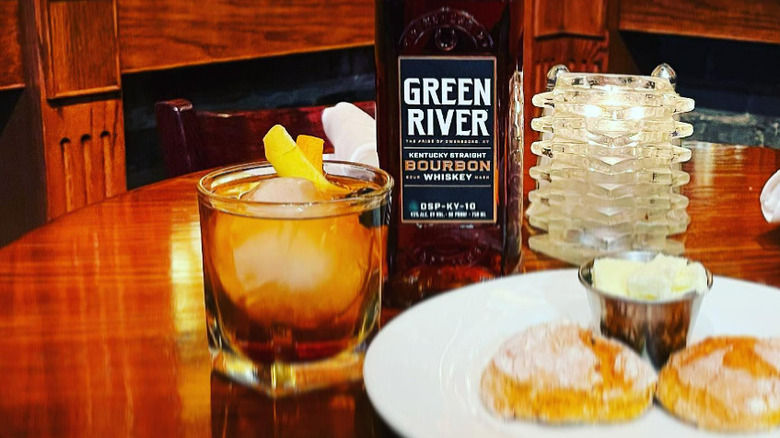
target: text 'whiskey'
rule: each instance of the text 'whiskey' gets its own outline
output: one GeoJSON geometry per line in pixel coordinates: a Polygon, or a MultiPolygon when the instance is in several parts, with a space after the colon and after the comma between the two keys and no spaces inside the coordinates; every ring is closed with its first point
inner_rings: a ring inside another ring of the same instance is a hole
{"type": "Polygon", "coordinates": [[[376,0],[377,130],[380,166],[391,174],[397,183],[393,193],[393,214],[388,245],[389,274],[384,295],[385,304],[395,307],[405,307],[435,293],[514,272],[519,267],[521,252],[520,234],[522,207],[522,3],[518,0],[481,0],[459,1],[425,0],[376,0]]]}

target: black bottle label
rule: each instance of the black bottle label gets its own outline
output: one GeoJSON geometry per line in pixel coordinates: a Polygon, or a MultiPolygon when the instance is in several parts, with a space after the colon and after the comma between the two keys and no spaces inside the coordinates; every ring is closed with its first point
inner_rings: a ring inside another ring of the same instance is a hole
{"type": "Polygon", "coordinates": [[[424,57],[402,56],[398,58],[399,70],[401,182],[400,203],[402,223],[444,222],[449,223],[494,223],[496,219],[495,201],[497,194],[495,161],[496,149],[496,59],[492,57],[424,57]]]}

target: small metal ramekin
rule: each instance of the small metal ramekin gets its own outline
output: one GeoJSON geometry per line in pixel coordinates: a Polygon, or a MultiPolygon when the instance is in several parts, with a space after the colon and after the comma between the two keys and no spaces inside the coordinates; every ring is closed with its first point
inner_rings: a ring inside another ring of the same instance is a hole
{"type": "MultiPolygon", "coordinates": [[[[694,291],[687,292],[665,300],[644,300],[618,296],[596,289],[593,285],[592,270],[595,259],[582,264],[579,269],[579,279],[586,290],[593,321],[602,335],[615,338],[627,344],[657,369],[663,367],[670,355],[686,346],[701,304],[705,295],[694,291]]],[[[603,256],[614,258],[645,262],[652,260],[659,253],[647,251],[630,251],[603,256]]],[[[707,288],[711,289],[713,278],[711,272],[705,268],[707,279],[707,288]]]]}

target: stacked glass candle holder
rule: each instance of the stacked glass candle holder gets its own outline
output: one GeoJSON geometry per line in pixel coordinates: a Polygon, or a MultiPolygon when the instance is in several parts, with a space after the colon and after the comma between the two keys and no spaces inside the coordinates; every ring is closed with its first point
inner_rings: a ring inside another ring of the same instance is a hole
{"type": "Polygon", "coordinates": [[[693,110],[694,100],[679,96],[674,89],[674,77],[664,73],[672,70],[656,69],[660,76],[642,76],[557,72],[550,90],[533,97],[533,104],[544,109],[542,117],[532,120],[532,129],[542,132],[542,140],[532,143],[531,151],[539,157],[530,174],[537,183],[536,190],[530,192],[527,213],[530,225],[546,233],[529,237],[529,246],[533,249],[570,263],[579,264],[591,258],[614,252],[639,249],[660,251],[669,254],[680,254],[684,249],[681,243],[668,237],[686,231],[689,221],[686,209],[689,200],[678,189],[689,181],[689,175],[681,170],[681,163],[690,159],[691,151],[681,147],[679,139],[691,135],[692,125],[677,121],[676,114],[693,110]]]}

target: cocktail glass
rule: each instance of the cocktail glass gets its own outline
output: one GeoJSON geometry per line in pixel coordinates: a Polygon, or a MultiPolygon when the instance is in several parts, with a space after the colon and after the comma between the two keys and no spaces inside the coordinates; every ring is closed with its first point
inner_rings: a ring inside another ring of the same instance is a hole
{"type": "Polygon", "coordinates": [[[216,170],[203,177],[198,185],[203,258],[206,317],[209,344],[214,369],[232,379],[258,389],[272,396],[285,395],[360,379],[366,340],[376,327],[380,310],[381,290],[385,272],[386,221],[393,178],[379,169],[352,163],[326,162],[323,167],[328,178],[351,189],[350,195],[336,199],[318,199],[275,202],[257,201],[246,198],[256,187],[278,177],[269,163],[246,164],[216,170]]]}

